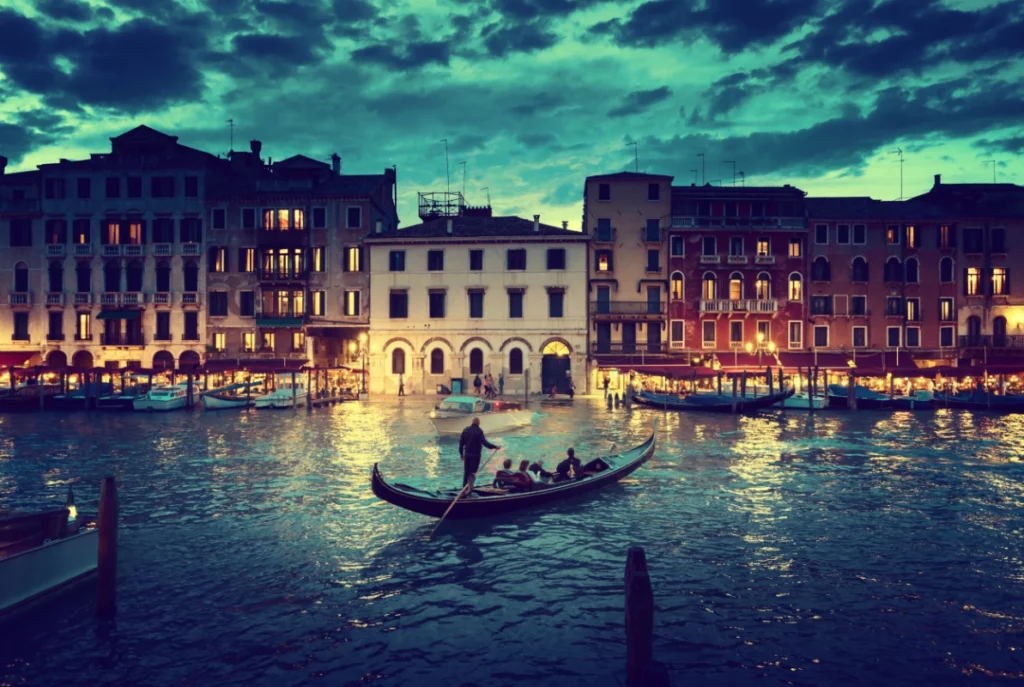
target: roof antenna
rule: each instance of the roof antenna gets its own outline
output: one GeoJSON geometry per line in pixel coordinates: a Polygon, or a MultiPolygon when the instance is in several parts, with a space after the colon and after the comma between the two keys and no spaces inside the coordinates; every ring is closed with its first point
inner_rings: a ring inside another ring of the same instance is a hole
{"type": "Polygon", "coordinates": [[[463,166],[463,182],[462,189],[463,201],[465,196],[466,174],[466,168],[467,162],[465,161],[458,163],[463,166]]]}
{"type": "Polygon", "coordinates": [[[633,142],[627,143],[626,147],[633,146],[634,148],[635,166],[635,170],[638,174],[639,170],[638,159],[638,143],[634,141],[633,142]]]}
{"type": "Polygon", "coordinates": [[[692,169],[690,170],[694,175],[694,185],[697,185],[698,181],[698,170],[696,169],[692,169]]]}
{"type": "Polygon", "coordinates": [[[233,138],[234,122],[232,118],[226,121],[229,125],[229,134],[230,138],[229,139],[230,143],[229,148],[229,156],[233,149],[233,138]]]}
{"type": "Polygon", "coordinates": [[[489,187],[483,187],[482,191],[484,189],[487,193],[487,206],[490,207],[491,205],[491,199],[489,191],[489,187]]]}
{"type": "Polygon", "coordinates": [[[732,186],[735,186],[736,180],[736,167],[735,169],[736,162],[734,161],[723,161],[727,164],[732,164],[733,177],[732,186]]]}
{"type": "Polygon", "coordinates": [[[902,149],[898,147],[895,151],[892,152],[899,155],[900,171],[900,195],[899,200],[902,201],[903,199],[903,161],[904,163],[903,153],[902,149]]]}
{"type": "Polygon", "coordinates": [[[447,138],[441,140],[445,144],[446,166],[446,170],[447,190],[448,196],[446,196],[446,206],[450,201],[450,174],[449,169],[448,146],[448,139],[447,138]]]}
{"type": "Polygon", "coordinates": [[[705,167],[705,155],[706,154],[702,153],[697,155],[697,156],[702,158],[701,179],[701,185],[703,186],[706,180],[705,167]]]}
{"type": "Polygon", "coordinates": [[[738,173],[741,179],[741,186],[745,186],[745,172],[741,170],[738,173]]]}
{"type": "Polygon", "coordinates": [[[996,160],[988,160],[983,162],[986,163],[990,163],[992,164],[993,172],[993,184],[997,183],[996,182],[996,160]]]}

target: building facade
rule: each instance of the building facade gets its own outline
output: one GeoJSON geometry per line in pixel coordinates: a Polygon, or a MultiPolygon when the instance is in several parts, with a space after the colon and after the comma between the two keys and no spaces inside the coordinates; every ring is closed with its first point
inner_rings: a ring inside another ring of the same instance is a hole
{"type": "Polygon", "coordinates": [[[461,379],[470,391],[475,375],[503,375],[505,395],[548,391],[553,385],[565,394],[571,376],[579,393],[584,393],[587,374],[587,236],[518,217],[491,217],[489,208],[463,213],[453,217],[431,212],[423,223],[400,230],[377,233],[368,239],[370,272],[370,392],[394,394],[403,382],[407,393],[434,393],[440,384],[452,388],[452,379],[461,379]]]}

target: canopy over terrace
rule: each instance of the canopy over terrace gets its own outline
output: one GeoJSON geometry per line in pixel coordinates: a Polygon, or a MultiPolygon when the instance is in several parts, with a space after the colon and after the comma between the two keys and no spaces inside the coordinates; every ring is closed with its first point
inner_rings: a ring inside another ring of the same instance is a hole
{"type": "Polygon", "coordinates": [[[0,351],[0,369],[4,369],[20,367],[24,366],[36,353],[35,351],[0,351]]]}
{"type": "Polygon", "coordinates": [[[236,358],[234,359],[221,359],[209,360],[202,366],[202,370],[209,373],[217,373],[241,370],[259,373],[278,373],[299,372],[305,370],[308,360],[304,359],[272,358],[258,358],[252,359],[236,358]]]}

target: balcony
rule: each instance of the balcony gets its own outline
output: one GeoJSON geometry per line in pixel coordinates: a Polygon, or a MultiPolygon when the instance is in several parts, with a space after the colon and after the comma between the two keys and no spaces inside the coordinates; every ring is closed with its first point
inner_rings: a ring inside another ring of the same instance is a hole
{"type": "Polygon", "coordinates": [[[102,346],[127,346],[140,347],[145,346],[145,341],[144,336],[140,333],[101,333],[100,338],[100,342],[102,346]]]}
{"type": "Polygon", "coordinates": [[[775,227],[801,229],[806,226],[806,220],[801,217],[742,217],[732,216],[728,217],[720,216],[672,216],[670,226],[678,228],[701,227],[726,227],[730,228],[759,227],[775,227]]]}
{"type": "Polygon", "coordinates": [[[727,263],[731,265],[744,265],[748,264],[748,256],[744,255],[728,255],[727,258],[727,263]]]}
{"type": "Polygon", "coordinates": [[[260,279],[264,281],[289,281],[304,280],[308,279],[309,272],[305,270],[295,269],[268,269],[264,270],[260,270],[260,279]]]}
{"type": "Polygon", "coordinates": [[[61,342],[65,340],[65,335],[61,332],[56,333],[48,333],[45,340],[52,342],[61,342]]]}
{"type": "Polygon", "coordinates": [[[13,213],[30,212],[38,212],[40,209],[40,203],[39,199],[4,199],[0,201],[0,211],[13,213]]]}
{"type": "Polygon", "coordinates": [[[8,296],[9,305],[14,306],[27,306],[31,305],[31,296],[30,292],[11,292],[8,296]]]}
{"type": "Polygon", "coordinates": [[[105,292],[100,294],[100,306],[118,306],[120,303],[120,292],[105,292]]]}
{"type": "Polygon", "coordinates": [[[721,255],[707,255],[701,254],[699,260],[700,264],[721,264],[721,255]]]}
{"type": "Polygon", "coordinates": [[[1001,336],[983,335],[961,335],[959,338],[959,344],[961,348],[982,348],[1005,349],[1024,349],[1024,336],[1018,335],[1005,335],[1001,336]]]}
{"type": "Polygon", "coordinates": [[[47,244],[46,249],[46,256],[53,258],[63,258],[66,254],[66,246],[63,244],[47,244]]]}
{"type": "Polygon", "coordinates": [[[700,300],[699,304],[700,312],[705,313],[774,313],[778,311],[778,299],[743,299],[737,300],[719,299],[700,300]]]}
{"type": "Polygon", "coordinates": [[[198,292],[184,292],[181,296],[181,302],[183,306],[199,306],[199,296],[198,292]]]}
{"type": "Polygon", "coordinates": [[[638,343],[610,342],[595,342],[591,344],[591,352],[595,354],[633,354],[637,353],[650,354],[664,354],[668,352],[668,342],[653,344],[642,342],[638,343]]]}
{"type": "Polygon", "coordinates": [[[260,328],[289,328],[302,327],[307,321],[307,316],[303,314],[295,314],[257,313],[255,325],[260,328]]]}
{"type": "Polygon", "coordinates": [[[594,235],[594,243],[615,243],[617,233],[615,228],[611,228],[606,230],[596,229],[594,235]]]}
{"type": "Polygon", "coordinates": [[[123,255],[127,257],[141,257],[145,255],[145,246],[141,244],[127,244],[122,247],[123,255]]]}
{"type": "Polygon", "coordinates": [[[755,265],[773,265],[776,263],[776,259],[774,255],[756,255],[755,258],[755,265]]]}
{"type": "Polygon", "coordinates": [[[102,247],[102,251],[101,253],[103,257],[119,257],[121,254],[122,245],[118,244],[103,244],[102,247]]]}
{"type": "Polygon", "coordinates": [[[120,305],[134,307],[142,306],[145,301],[144,294],[140,292],[126,292],[121,294],[121,300],[120,305]]]}
{"type": "Polygon", "coordinates": [[[159,257],[172,256],[172,244],[168,243],[152,243],[153,251],[153,255],[159,257]]]}
{"type": "Polygon", "coordinates": [[[172,305],[173,300],[171,292],[158,292],[153,294],[153,304],[156,306],[168,306],[172,305]]]}
{"type": "Polygon", "coordinates": [[[184,256],[201,256],[201,245],[198,243],[182,243],[181,246],[181,254],[184,256]]]}
{"type": "Polygon", "coordinates": [[[65,303],[65,294],[61,292],[48,292],[46,295],[46,306],[63,306],[65,303]]]}
{"type": "Polygon", "coordinates": [[[73,302],[75,306],[90,306],[92,303],[92,292],[77,292],[74,294],[74,298],[73,302]]]}
{"type": "Polygon", "coordinates": [[[665,302],[631,301],[592,301],[590,311],[592,315],[663,315],[665,311],[665,302]]]}
{"type": "Polygon", "coordinates": [[[199,342],[199,337],[198,332],[186,332],[182,334],[182,342],[199,342]]]}
{"type": "Polygon", "coordinates": [[[91,243],[75,243],[73,249],[73,254],[77,257],[91,257],[95,253],[91,243]]]}

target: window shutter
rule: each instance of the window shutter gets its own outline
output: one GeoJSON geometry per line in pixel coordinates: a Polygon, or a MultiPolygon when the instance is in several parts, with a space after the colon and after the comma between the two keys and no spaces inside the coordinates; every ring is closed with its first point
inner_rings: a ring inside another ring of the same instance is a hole
{"type": "Polygon", "coordinates": [[[364,260],[364,247],[359,247],[358,250],[359,269],[358,271],[362,272],[366,271],[364,260]]]}
{"type": "Polygon", "coordinates": [[[962,268],[963,280],[963,295],[969,295],[968,286],[968,268],[962,268]]]}
{"type": "Polygon", "coordinates": [[[1010,269],[1005,267],[1005,294],[1008,295],[1011,293],[1010,288],[1010,269]]]}
{"type": "Polygon", "coordinates": [[[950,231],[949,235],[950,243],[950,247],[957,247],[957,229],[954,225],[950,225],[950,231]]]}

